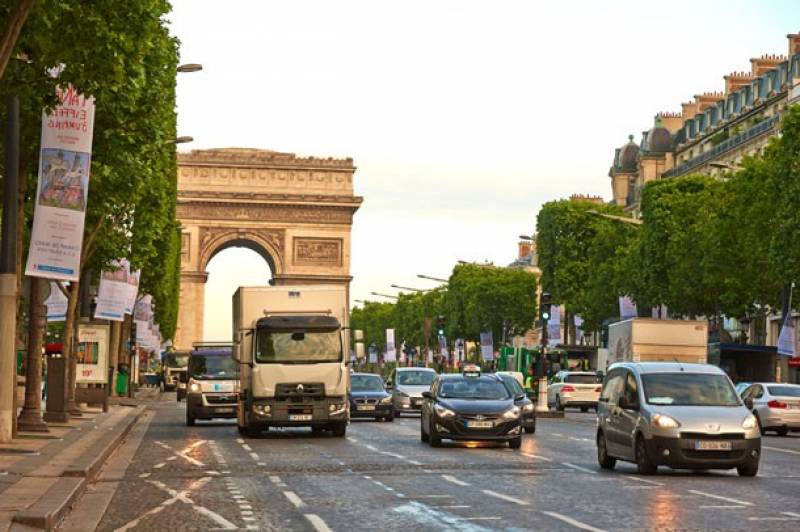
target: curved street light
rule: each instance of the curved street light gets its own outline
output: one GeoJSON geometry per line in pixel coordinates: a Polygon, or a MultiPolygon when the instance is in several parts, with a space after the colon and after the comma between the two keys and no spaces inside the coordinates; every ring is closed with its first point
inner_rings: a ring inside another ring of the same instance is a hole
{"type": "Polygon", "coordinates": [[[195,63],[189,63],[178,66],[176,70],[180,73],[187,73],[201,71],[203,68],[201,64],[195,63]]]}

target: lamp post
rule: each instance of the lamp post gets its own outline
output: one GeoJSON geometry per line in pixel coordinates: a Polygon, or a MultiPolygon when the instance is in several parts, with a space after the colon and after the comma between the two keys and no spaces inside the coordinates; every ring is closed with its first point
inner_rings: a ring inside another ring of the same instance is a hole
{"type": "Polygon", "coordinates": [[[371,292],[372,295],[382,297],[393,299],[399,299],[399,296],[395,295],[384,294],[376,292],[371,292]]]}
{"type": "Polygon", "coordinates": [[[430,291],[430,289],[421,289],[409,287],[400,286],[392,283],[391,288],[393,288],[403,290],[407,290],[422,293],[430,291]]]}
{"type": "Polygon", "coordinates": [[[423,279],[430,280],[442,283],[447,283],[450,282],[446,279],[439,278],[422,274],[417,274],[417,278],[423,279]]]}
{"type": "Polygon", "coordinates": [[[189,63],[178,66],[176,69],[178,73],[187,73],[201,71],[203,68],[201,64],[195,63],[189,63]]]}

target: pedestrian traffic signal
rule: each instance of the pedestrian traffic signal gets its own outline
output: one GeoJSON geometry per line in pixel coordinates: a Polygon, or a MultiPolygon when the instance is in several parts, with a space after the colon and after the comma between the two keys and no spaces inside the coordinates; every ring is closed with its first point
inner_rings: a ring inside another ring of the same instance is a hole
{"type": "Polygon", "coordinates": [[[542,292],[540,295],[540,318],[543,323],[549,321],[551,313],[552,298],[550,293],[542,292]]]}
{"type": "Polygon", "coordinates": [[[444,332],[445,326],[445,316],[440,314],[437,318],[437,335],[440,337],[444,336],[445,330],[444,332]]]}

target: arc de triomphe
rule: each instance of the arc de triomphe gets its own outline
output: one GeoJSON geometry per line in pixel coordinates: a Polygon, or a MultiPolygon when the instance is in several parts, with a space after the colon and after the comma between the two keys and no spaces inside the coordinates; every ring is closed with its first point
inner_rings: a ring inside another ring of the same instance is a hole
{"type": "Polygon", "coordinates": [[[353,174],[355,170],[352,159],[298,157],[293,154],[253,149],[229,148],[223,149],[196,150],[178,155],[178,195],[177,216],[182,228],[180,303],[175,343],[176,349],[189,349],[194,341],[203,341],[204,290],[208,275],[206,269],[212,257],[225,248],[236,246],[249,247],[264,257],[272,271],[275,284],[338,283],[350,286],[350,237],[353,216],[363,199],[353,195],[353,174]]]}

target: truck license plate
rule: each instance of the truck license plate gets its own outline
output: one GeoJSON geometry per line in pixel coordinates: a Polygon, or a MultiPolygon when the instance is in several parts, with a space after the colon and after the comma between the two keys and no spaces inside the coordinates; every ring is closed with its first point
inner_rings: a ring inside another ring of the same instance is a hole
{"type": "Polygon", "coordinates": [[[481,429],[488,428],[493,428],[493,422],[491,421],[467,421],[467,427],[470,428],[477,428],[481,429]]]}
{"type": "Polygon", "coordinates": [[[312,420],[312,415],[310,414],[290,414],[289,416],[289,420],[292,421],[308,421],[312,420]]]}
{"type": "Polygon", "coordinates": [[[362,411],[373,411],[375,410],[375,406],[371,405],[359,405],[358,407],[357,405],[357,410],[362,411]]]}
{"type": "Polygon", "coordinates": [[[732,449],[731,442],[727,441],[699,440],[695,442],[695,450],[700,450],[728,451],[732,449]]]}

